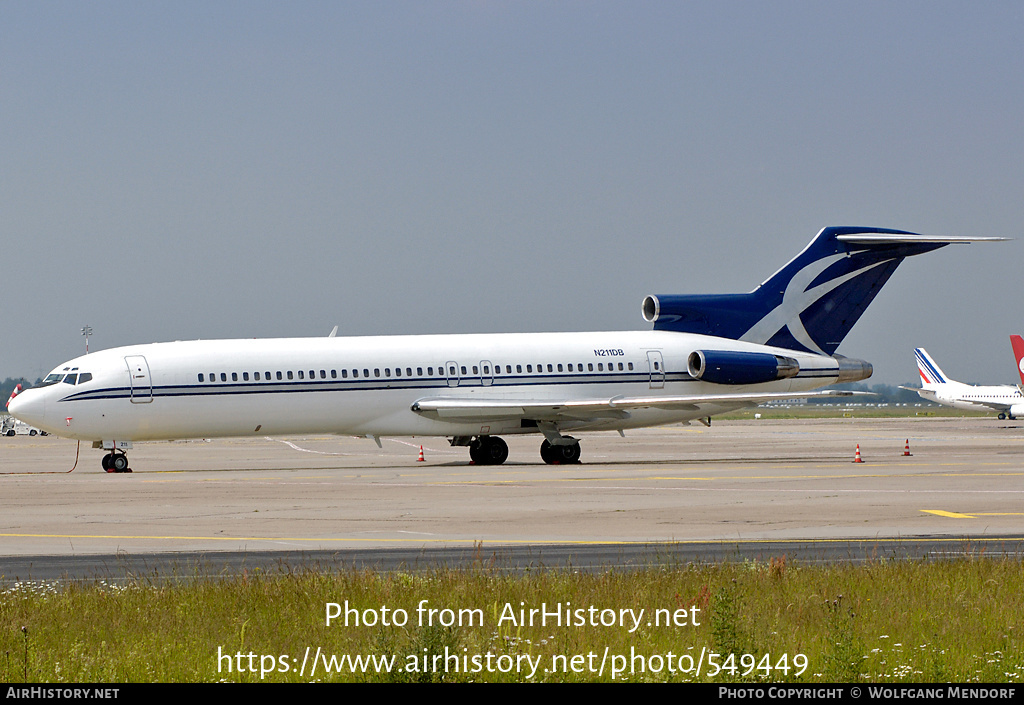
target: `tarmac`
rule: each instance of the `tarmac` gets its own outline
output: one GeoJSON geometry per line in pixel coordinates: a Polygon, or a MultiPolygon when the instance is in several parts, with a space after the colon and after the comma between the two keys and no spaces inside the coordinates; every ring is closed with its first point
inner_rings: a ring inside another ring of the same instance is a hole
{"type": "Polygon", "coordinates": [[[105,556],[203,552],[273,552],[585,545],[647,545],[671,542],[811,541],[864,539],[1024,537],[1024,423],[976,416],[873,419],[714,421],[712,426],[678,426],[630,432],[624,439],[613,433],[580,434],[584,457],[579,465],[544,465],[539,456],[540,436],[509,436],[510,460],[500,467],[471,465],[466,448],[450,448],[444,439],[383,439],[383,450],[371,440],[329,436],[140,443],[129,453],[133,474],[106,474],[100,467],[101,453],[83,445],[75,470],[76,442],[54,437],[0,437],[0,556],[105,556]],[[858,444],[863,463],[853,463],[858,444]],[[425,462],[417,460],[422,442],[425,462]]]}

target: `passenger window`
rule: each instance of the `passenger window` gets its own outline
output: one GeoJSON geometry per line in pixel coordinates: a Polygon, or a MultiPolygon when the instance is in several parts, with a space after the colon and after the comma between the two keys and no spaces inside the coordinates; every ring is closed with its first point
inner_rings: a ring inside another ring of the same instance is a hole
{"type": "Polygon", "coordinates": [[[283,379],[283,375],[281,371],[278,371],[277,370],[276,375],[277,380],[281,380],[283,379]]]}
{"type": "Polygon", "coordinates": [[[527,373],[532,373],[532,365],[530,364],[526,365],[527,373]]]}
{"type": "Polygon", "coordinates": [[[292,380],[293,378],[293,373],[290,369],[288,372],[287,370],[287,378],[288,380],[292,380]]]}
{"type": "Polygon", "coordinates": [[[320,378],[322,379],[326,379],[327,375],[325,370],[320,370],[320,378]]]}
{"type": "Polygon", "coordinates": [[[249,373],[247,372],[243,372],[243,381],[249,381],[250,377],[249,373]]]}
{"type": "Polygon", "coordinates": [[[549,373],[554,371],[553,368],[552,364],[548,363],[550,364],[547,364],[547,370],[549,373]]]}
{"type": "Polygon", "coordinates": [[[310,370],[309,373],[309,379],[311,379],[311,380],[316,378],[315,370],[310,370]]]}
{"type": "Polygon", "coordinates": [[[628,370],[632,371],[634,369],[633,364],[634,363],[630,362],[626,365],[628,366],[628,370]]]}
{"type": "Polygon", "coordinates": [[[563,370],[563,366],[560,362],[557,366],[557,370],[558,372],[562,372],[563,370]]]}
{"type": "Polygon", "coordinates": [[[363,372],[363,376],[367,378],[369,377],[369,370],[366,368],[364,368],[363,372]]]}
{"type": "Polygon", "coordinates": [[[461,366],[461,372],[464,377],[467,373],[467,369],[466,366],[461,366]]]}
{"type": "Polygon", "coordinates": [[[358,378],[359,377],[359,373],[358,369],[353,369],[353,376],[354,378],[358,378]]]}
{"type": "Polygon", "coordinates": [[[421,367],[417,367],[417,376],[423,377],[423,368],[421,367]]]}
{"type": "Polygon", "coordinates": [[[391,372],[390,368],[385,368],[385,377],[391,377],[391,372]]]}
{"type": "Polygon", "coordinates": [[[516,368],[517,373],[522,373],[522,367],[519,363],[518,365],[517,363],[516,368]]]}
{"type": "Polygon", "coordinates": [[[226,373],[220,373],[220,378],[222,382],[226,382],[227,381],[227,377],[226,373]]]}
{"type": "Polygon", "coordinates": [[[304,371],[300,370],[298,372],[298,379],[303,380],[304,378],[304,371]]]}
{"type": "Polygon", "coordinates": [[[260,374],[258,371],[254,373],[254,379],[255,381],[259,381],[261,379],[260,374]]]}
{"type": "Polygon", "coordinates": [[[232,376],[232,381],[238,381],[238,374],[237,372],[233,372],[231,376],[232,376]]]}
{"type": "MultiPolygon", "coordinates": [[[[474,365],[475,366],[472,366],[474,376],[479,374],[479,370],[478,366],[474,365]]],[[[464,370],[466,369],[464,368],[463,368],[464,370]]]]}
{"type": "Polygon", "coordinates": [[[200,382],[204,382],[204,375],[203,373],[199,373],[198,376],[198,381],[200,382]]]}
{"type": "Polygon", "coordinates": [[[406,376],[411,377],[412,375],[412,368],[406,368],[406,376]]]}
{"type": "Polygon", "coordinates": [[[347,369],[342,369],[341,374],[343,379],[348,377],[348,374],[347,369]]]}
{"type": "Polygon", "coordinates": [[[574,371],[572,362],[571,364],[570,362],[568,365],[568,370],[569,372],[573,372],[574,371]]]}
{"type": "Polygon", "coordinates": [[[332,379],[336,379],[337,377],[337,371],[333,369],[331,371],[331,377],[332,379]]]}
{"type": "Polygon", "coordinates": [[[587,365],[588,371],[594,371],[594,368],[593,363],[588,363],[587,365]]]}
{"type": "Polygon", "coordinates": [[[395,372],[396,377],[401,377],[402,375],[402,368],[397,368],[396,367],[395,372]]]}
{"type": "Polygon", "coordinates": [[[511,365],[506,365],[506,373],[511,375],[512,371],[511,365]]]}
{"type": "Polygon", "coordinates": [[[379,368],[375,368],[374,371],[374,376],[378,378],[380,377],[380,370],[379,368]]]}

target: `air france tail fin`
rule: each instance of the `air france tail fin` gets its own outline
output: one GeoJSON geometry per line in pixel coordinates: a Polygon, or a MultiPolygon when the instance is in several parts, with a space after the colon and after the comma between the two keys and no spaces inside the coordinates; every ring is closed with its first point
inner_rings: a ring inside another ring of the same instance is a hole
{"type": "Polygon", "coordinates": [[[915,348],[915,355],[922,383],[925,386],[932,386],[946,384],[952,381],[948,378],[934,361],[923,348],[915,348]]]}
{"type": "Polygon", "coordinates": [[[904,231],[861,227],[828,227],[821,230],[805,249],[769,279],[749,294],[648,296],[643,303],[644,318],[654,323],[654,329],[704,334],[803,351],[831,355],[904,258],[938,249],[948,244],[1000,240],[1004,238],[960,237],[928,237],[904,231]]]}
{"type": "Polygon", "coordinates": [[[1022,388],[1024,388],[1024,339],[1019,335],[1011,335],[1010,338],[1022,384],[1022,388]]]}

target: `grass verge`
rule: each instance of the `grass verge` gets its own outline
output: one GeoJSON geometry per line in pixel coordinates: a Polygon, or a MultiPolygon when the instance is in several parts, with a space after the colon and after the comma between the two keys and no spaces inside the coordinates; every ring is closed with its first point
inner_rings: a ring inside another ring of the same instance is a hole
{"type": "Polygon", "coordinates": [[[802,566],[779,558],[765,562],[593,574],[554,569],[515,575],[491,570],[440,570],[423,574],[366,572],[266,574],[258,572],[220,580],[156,576],[122,585],[21,583],[3,591],[0,608],[0,679],[9,682],[553,681],[856,682],[1017,682],[1024,676],[1020,615],[1024,613],[1024,567],[1016,560],[978,559],[953,562],[881,562],[858,566],[802,566]],[[328,626],[327,613],[333,608],[339,614],[328,626]]]}

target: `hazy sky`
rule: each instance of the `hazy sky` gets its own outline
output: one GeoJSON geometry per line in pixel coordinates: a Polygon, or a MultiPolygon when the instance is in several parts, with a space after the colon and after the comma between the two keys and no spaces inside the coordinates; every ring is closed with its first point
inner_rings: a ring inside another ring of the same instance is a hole
{"type": "Polygon", "coordinates": [[[1007,335],[1024,330],[1020,289],[1024,259],[1024,4],[1017,2],[480,2],[0,2],[0,240],[4,265],[0,376],[38,376],[85,349],[80,327],[93,326],[92,348],[189,338],[308,336],[401,333],[646,329],[639,307],[644,294],[743,292],[767,278],[826,225],[868,225],[941,235],[1009,235],[1015,242],[951,247],[905,262],[837,352],[873,362],[876,383],[916,380],[912,348],[923,345],[953,378],[978,382],[1017,382],[1007,335]]]}

